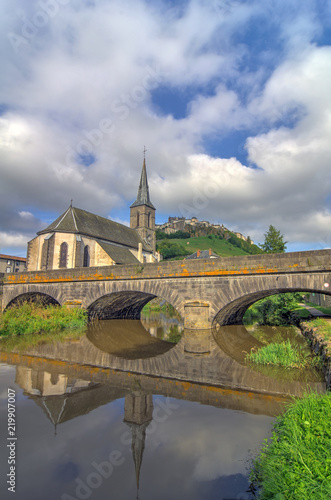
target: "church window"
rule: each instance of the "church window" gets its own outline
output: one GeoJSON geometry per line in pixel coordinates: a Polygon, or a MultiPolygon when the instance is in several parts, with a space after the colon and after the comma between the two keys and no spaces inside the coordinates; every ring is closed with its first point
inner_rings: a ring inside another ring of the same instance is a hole
{"type": "Polygon", "coordinates": [[[137,227],[139,227],[140,223],[140,214],[141,213],[137,212],[137,227]]]}
{"type": "Polygon", "coordinates": [[[63,242],[60,247],[60,258],[59,267],[62,268],[66,268],[67,266],[68,247],[68,244],[65,242],[63,242]]]}
{"type": "Polygon", "coordinates": [[[89,267],[90,265],[90,250],[88,245],[87,244],[84,248],[84,254],[83,267],[89,267]]]}
{"type": "Polygon", "coordinates": [[[150,212],[148,213],[147,226],[150,227],[150,219],[151,213],[150,212]]]}

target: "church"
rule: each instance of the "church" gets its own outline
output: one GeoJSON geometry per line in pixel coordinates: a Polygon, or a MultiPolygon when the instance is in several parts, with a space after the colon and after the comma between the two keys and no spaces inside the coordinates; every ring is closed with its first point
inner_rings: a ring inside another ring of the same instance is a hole
{"type": "Polygon", "coordinates": [[[155,208],[150,200],[145,157],[144,159],[137,197],[130,207],[130,227],[100,216],[72,206],[72,205],[51,224],[46,228],[38,232],[36,237],[28,243],[27,266],[27,271],[40,271],[70,268],[106,266],[120,264],[136,264],[160,261],[160,255],[156,251],[155,224],[155,208]]]}

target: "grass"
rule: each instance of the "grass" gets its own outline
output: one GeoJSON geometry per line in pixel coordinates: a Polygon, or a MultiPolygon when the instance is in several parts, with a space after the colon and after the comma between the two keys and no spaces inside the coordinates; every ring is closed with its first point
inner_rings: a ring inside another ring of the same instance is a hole
{"type": "Polygon", "coordinates": [[[331,497],[331,428],[330,424],[331,406],[331,392],[321,395],[314,393],[307,394],[301,399],[292,402],[285,413],[277,419],[270,442],[266,441],[259,456],[255,462],[251,474],[251,480],[254,485],[260,488],[258,498],[262,500],[324,500],[331,497]]]}
{"type": "Polygon", "coordinates": [[[169,241],[182,245],[192,254],[198,250],[208,250],[210,247],[216,253],[221,256],[231,256],[250,255],[242,249],[241,249],[233,245],[225,239],[220,239],[214,236],[213,238],[208,238],[208,236],[202,236],[198,237],[190,238],[186,239],[158,240],[158,243],[169,241]]]}
{"type": "Polygon", "coordinates": [[[312,328],[316,328],[318,329],[318,333],[322,335],[325,339],[325,340],[330,341],[331,339],[331,322],[325,319],[321,318],[317,318],[310,321],[309,324],[312,328]]]}
{"type": "Polygon", "coordinates": [[[328,315],[331,315],[331,307],[325,307],[317,305],[311,302],[306,302],[305,305],[307,305],[316,309],[328,315]]]}
{"type": "Polygon", "coordinates": [[[311,357],[310,353],[305,351],[303,347],[299,345],[292,345],[290,341],[286,340],[279,343],[272,342],[262,347],[256,351],[252,350],[246,357],[247,361],[258,364],[282,367],[287,368],[297,368],[312,367],[317,365],[320,359],[316,357],[311,357]]]}
{"type": "Polygon", "coordinates": [[[0,336],[6,336],[36,334],[59,331],[66,329],[79,329],[85,326],[87,322],[87,315],[85,311],[81,309],[63,307],[59,306],[47,306],[47,307],[30,302],[27,302],[17,307],[13,307],[4,312],[0,317],[0,336]]]}

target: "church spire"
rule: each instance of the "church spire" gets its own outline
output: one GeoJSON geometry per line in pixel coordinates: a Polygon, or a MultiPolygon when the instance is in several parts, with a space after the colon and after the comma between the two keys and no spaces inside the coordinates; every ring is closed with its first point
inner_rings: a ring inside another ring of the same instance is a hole
{"type": "Polygon", "coordinates": [[[149,189],[147,177],[146,165],[146,161],[145,156],[146,150],[144,147],[144,157],[143,164],[140,181],[138,191],[137,197],[136,201],[129,207],[131,208],[145,205],[155,210],[154,206],[150,200],[149,193],[149,189]]]}

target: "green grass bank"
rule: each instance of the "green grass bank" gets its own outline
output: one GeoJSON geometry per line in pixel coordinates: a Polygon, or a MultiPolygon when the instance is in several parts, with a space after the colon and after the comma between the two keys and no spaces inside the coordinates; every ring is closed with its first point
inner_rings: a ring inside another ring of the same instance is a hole
{"type": "Polygon", "coordinates": [[[286,412],[277,419],[271,439],[266,441],[259,456],[255,462],[251,474],[251,480],[254,486],[259,488],[257,498],[264,500],[323,500],[331,498],[331,428],[330,424],[331,406],[331,393],[321,394],[312,393],[306,395],[302,398],[291,403],[286,412]]]}
{"type": "Polygon", "coordinates": [[[288,338],[286,341],[279,342],[273,342],[262,347],[255,351],[253,350],[246,356],[246,360],[252,363],[288,368],[310,368],[318,365],[320,361],[318,357],[312,357],[301,345],[292,345],[288,338]]]}
{"type": "Polygon", "coordinates": [[[76,308],[69,308],[62,306],[45,306],[32,303],[25,303],[19,306],[11,308],[0,315],[0,337],[18,335],[38,334],[48,332],[57,332],[66,329],[79,329],[84,327],[87,323],[87,314],[85,310],[76,308]]]}

